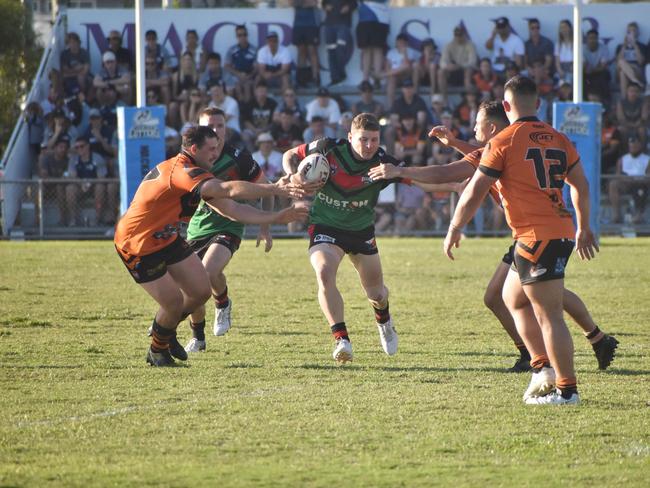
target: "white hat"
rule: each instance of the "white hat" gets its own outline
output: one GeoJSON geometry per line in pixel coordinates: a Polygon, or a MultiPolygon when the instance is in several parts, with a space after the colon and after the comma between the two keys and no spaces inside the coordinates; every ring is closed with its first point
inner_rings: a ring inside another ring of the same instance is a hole
{"type": "Polygon", "coordinates": [[[104,62],[109,61],[115,61],[116,59],[115,54],[111,51],[105,51],[102,57],[102,61],[104,62]]]}
{"type": "Polygon", "coordinates": [[[257,138],[257,142],[258,144],[264,142],[274,142],[274,140],[271,134],[267,132],[262,132],[257,138]]]}

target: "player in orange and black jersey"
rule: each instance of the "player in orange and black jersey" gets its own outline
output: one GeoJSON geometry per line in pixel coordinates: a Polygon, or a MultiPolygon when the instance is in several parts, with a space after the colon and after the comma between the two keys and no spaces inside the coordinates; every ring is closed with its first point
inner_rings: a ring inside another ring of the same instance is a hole
{"type": "Polygon", "coordinates": [[[531,79],[516,75],[506,83],[503,105],[511,124],[490,140],[481,158],[479,168],[461,197],[444,242],[444,252],[453,260],[451,249],[459,246],[462,227],[471,219],[491,186],[499,179],[499,189],[507,221],[515,237],[514,268],[507,276],[503,291],[504,300],[532,357],[533,376],[524,396],[525,404],[579,404],[571,338],[563,317],[564,270],[574,246],[582,259],[593,259],[598,248],[589,225],[589,188],[577,153],[569,139],[535,117],[539,102],[535,84],[531,79]],[[578,229],[574,228],[571,216],[564,206],[561,191],[565,181],[571,185],[571,195],[575,206],[578,229]]]}
{"type": "Polygon", "coordinates": [[[160,305],[152,326],[152,343],[147,355],[147,363],[156,366],[167,366],[174,363],[173,356],[183,360],[187,359],[187,354],[176,339],[176,328],[181,319],[210,297],[210,286],[206,272],[200,260],[179,235],[180,223],[189,221],[201,199],[229,218],[247,223],[265,224],[272,223],[287,223],[307,216],[307,209],[292,207],[278,213],[265,212],[234,202],[230,198],[253,199],[269,195],[292,196],[301,195],[302,191],[291,187],[286,179],[278,184],[258,185],[242,181],[220,182],[207,171],[215,157],[218,136],[208,127],[189,128],[183,135],[182,152],[173,158],[159,164],[146,175],[139,187],[127,211],[117,224],[114,241],[118,253],[134,280],[144,288],[160,305]]]}
{"type": "MultiPolygon", "coordinates": [[[[422,167],[408,167],[381,164],[370,171],[370,176],[374,179],[391,179],[401,177],[409,179],[426,190],[430,189],[432,185],[439,185],[454,182],[461,182],[471,177],[478,168],[484,148],[474,146],[455,137],[445,126],[441,125],[430,130],[429,137],[436,137],[445,145],[454,148],[465,156],[462,159],[446,165],[422,167]]],[[[520,354],[513,367],[507,370],[513,372],[525,372],[531,370],[530,355],[516,328],[514,321],[502,298],[502,291],[508,271],[513,262],[514,244],[504,255],[488,284],[484,297],[484,303],[498,319],[514,343],[520,354]]],[[[565,288],[563,302],[565,310],[580,327],[592,346],[600,369],[606,369],[613,359],[618,342],[615,338],[602,332],[594,321],[584,303],[576,294],[565,288]]],[[[478,110],[475,127],[475,136],[478,142],[485,144],[510,124],[501,103],[494,101],[482,103],[478,110]]],[[[490,188],[490,195],[500,204],[501,198],[495,185],[490,188]]]]}

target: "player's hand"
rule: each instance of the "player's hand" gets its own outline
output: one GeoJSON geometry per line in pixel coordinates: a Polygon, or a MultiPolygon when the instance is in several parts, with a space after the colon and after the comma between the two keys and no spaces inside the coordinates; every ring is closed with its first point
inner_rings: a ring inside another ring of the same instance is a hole
{"type": "Polygon", "coordinates": [[[462,237],[462,230],[454,226],[450,225],[449,229],[444,241],[443,246],[443,252],[447,255],[449,259],[453,260],[455,259],[452,252],[452,247],[458,248],[462,237]]]}
{"type": "Polygon", "coordinates": [[[390,179],[397,178],[401,176],[401,169],[393,164],[383,164],[383,163],[379,165],[370,169],[369,172],[369,177],[373,180],[385,180],[390,179]]]}
{"type": "Polygon", "coordinates": [[[443,145],[448,146],[457,139],[455,137],[447,127],[443,125],[433,127],[429,132],[428,135],[429,138],[438,138],[443,145]]]}
{"type": "Polygon", "coordinates": [[[309,205],[304,202],[297,202],[289,207],[277,213],[273,223],[282,224],[287,224],[294,221],[303,221],[307,219],[309,211],[309,205]]]}
{"type": "Polygon", "coordinates": [[[296,199],[300,199],[304,197],[306,193],[304,186],[292,182],[290,175],[286,175],[278,180],[274,185],[277,190],[276,195],[282,197],[286,197],[296,199]]]}
{"type": "Polygon", "coordinates": [[[576,251],[582,260],[589,260],[595,257],[595,253],[599,251],[599,247],[593,234],[590,228],[585,229],[579,229],[576,233],[576,246],[575,244],[576,251]]]}
{"type": "Polygon", "coordinates": [[[273,243],[273,239],[268,225],[261,225],[257,236],[256,247],[259,247],[260,243],[262,240],[265,242],[265,246],[264,250],[267,254],[272,249],[273,243]]]}
{"type": "Polygon", "coordinates": [[[305,193],[305,195],[315,195],[325,184],[321,182],[312,182],[310,183],[305,180],[303,175],[299,173],[295,173],[289,176],[291,184],[295,185],[297,187],[302,189],[305,193]]]}

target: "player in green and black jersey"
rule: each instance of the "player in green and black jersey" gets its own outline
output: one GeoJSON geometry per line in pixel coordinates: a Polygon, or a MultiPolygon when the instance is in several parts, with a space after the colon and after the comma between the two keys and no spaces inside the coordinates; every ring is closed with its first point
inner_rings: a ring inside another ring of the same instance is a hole
{"type": "Polygon", "coordinates": [[[352,349],[344,318],[343,298],[336,286],[337,269],[346,253],[359,275],[361,283],[374,310],[382,347],[389,356],[397,353],[398,337],[389,314],[388,289],[384,284],[381,265],[374,233],[374,210],[381,190],[397,180],[372,181],[368,175],[369,169],[382,163],[399,164],[397,160],[380,148],[380,126],[375,116],[364,112],[354,118],[348,138],[338,140],[326,138],[298,146],[286,152],[283,158],[283,167],[295,183],[301,183],[301,176],[294,173],[300,160],[312,153],[322,153],[330,162],[330,177],[316,194],[310,211],[309,226],[310,244],[309,248],[310,260],[317,277],[319,303],[336,341],[333,357],[340,363],[352,360],[352,349]]]}

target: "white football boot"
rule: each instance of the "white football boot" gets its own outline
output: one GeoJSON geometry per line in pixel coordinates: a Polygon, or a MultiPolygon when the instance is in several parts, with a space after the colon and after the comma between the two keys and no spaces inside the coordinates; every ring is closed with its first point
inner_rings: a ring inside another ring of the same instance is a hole
{"type": "Polygon", "coordinates": [[[378,331],[379,329],[380,340],[382,347],[386,354],[391,356],[397,353],[398,345],[398,336],[395,328],[392,323],[392,319],[389,319],[388,321],[382,324],[377,323],[378,331]]]}
{"type": "Polygon", "coordinates": [[[349,361],[352,361],[353,357],[352,347],[350,341],[345,339],[338,339],[335,348],[333,352],[333,358],[339,363],[343,364],[349,361]]]}
{"type": "Polygon", "coordinates": [[[572,394],[569,398],[564,398],[561,394],[560,390],[558,389],[544,396],[530,397],[524,401],[528,405],[576,405],[580,403],[579,396],[577,392],[572,394]]]}
{"type": "Polygon", "coordinates": [[[541,397],[550,393],[555,388],[556,380],[556,375],[554,369],[551,367],[544,367],[538,372],[533,372],[530,383],[522,398],[526,403],[528,399],[535,397],[541,397]]]}
{"type": "Polygon", "coordinates": [[[231,319],[232,301],[230,298],[226,307],[222,308],[215,308],[214,333],[215,336],[222,336],[226,334],[231,327],[231,319]]]}
{"type": "Polygon", "coordinates": [[[185,351],[189,353],[204,352],[206,349],[206,342],[205,340],[201,341],[196,338],[192,338],[185,347],[185,351]]]}

